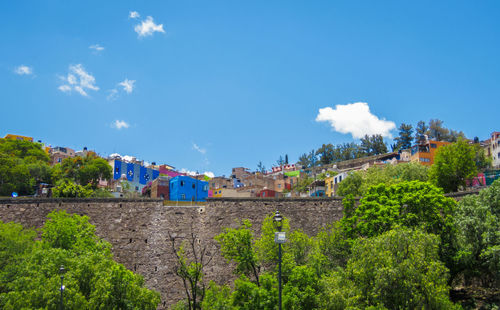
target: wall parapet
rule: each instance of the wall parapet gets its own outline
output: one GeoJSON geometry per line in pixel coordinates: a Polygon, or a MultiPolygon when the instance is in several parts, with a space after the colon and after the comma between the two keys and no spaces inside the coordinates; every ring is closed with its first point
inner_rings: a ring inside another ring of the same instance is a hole
{"type": "Polygon", "coordinates": [[[140,198],[53,198],[31,197],[27,198],[21,197],[17,197],[15,198],[0,198],[0,204],[25,204],[48,203],[149,203],[156,202],[160,203],[164,200],[160,199],[140,198]]]}

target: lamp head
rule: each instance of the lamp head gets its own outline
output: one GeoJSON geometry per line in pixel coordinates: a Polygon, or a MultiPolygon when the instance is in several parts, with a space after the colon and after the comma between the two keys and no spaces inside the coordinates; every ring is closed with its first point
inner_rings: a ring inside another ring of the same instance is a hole
{"type": "Polygon", "coordinates": [[[275,215],[273,219],[276,227],[279,230],[277,231],[281,231],[281,230],[283,226],[283,218],[279,211],[276,211],[275,215]]]}

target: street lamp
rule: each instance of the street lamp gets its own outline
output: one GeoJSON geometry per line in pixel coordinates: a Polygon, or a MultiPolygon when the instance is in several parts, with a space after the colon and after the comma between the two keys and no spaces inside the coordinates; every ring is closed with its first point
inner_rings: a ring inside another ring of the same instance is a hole
{"type": "Polygon", "coordinates": [[[281,267],[282,255],[281,244],[286,242],[286,234],[285,232],[281,232],[283,225],[283,218],[279,212],[280,211],[276,211],[274,218],[273,218],[275,226],[279,232],[275,232],[275,241],[278,245],[279,253],[278,251],[279,265],[278,275],[279,289],[279,310],[283,309],[282,308],[282,295],[281,274],[281,267]]]}
{"type": "Polygon", "coordinates": [[[64,274],[66,271],[63,266],[62,264],[61,267],[59,269],[60,276],[61,278],[60,295],[60,308],[58,309],[62,310],[64,309],[63,302],[63,292],[65,288],[63,284],[64,276],[64,274]]]}

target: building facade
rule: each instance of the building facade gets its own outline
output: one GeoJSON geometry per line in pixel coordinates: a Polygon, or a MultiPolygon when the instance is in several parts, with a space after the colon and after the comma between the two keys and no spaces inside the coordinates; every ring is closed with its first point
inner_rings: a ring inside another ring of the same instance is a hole
{"type": "Polygon", "coordinates": [[[205,201],[208,196],[209,186],[208,182],[195,179],[188,176],[177,176],[169,180],[169,194],[170,200],[175,201],[205,201]]]}
{"type": "Polygon", "coordinates": [[[112,159],[108,161],[113,170],[113,180],[120,180],[124,174],[127,181],[130,185],[132,191],[141,192],[143,187],[148,183],[156,179],[160,174],[158,170],[147,168],[142,165],[138,163],[131,163],[123,161],[116,159],[112,159]]]}
{"type": "Polygon", "coordinates": [[[450,142],[440,141],[428,140],[427,136],[423,136],[417,143],[417,144],[412,147],[410,161],[413,162],[418,162],[423,165],[430,166],[434,163],[434,159],[438,149],[446,145],[452,144],[450,142]]]}
{"type": "Polygon", "coordinates": [[[489,146],[492,160],[492,167],[497,169],[500,168],[500,132],[493,132],[491,135],[489,146]]]}

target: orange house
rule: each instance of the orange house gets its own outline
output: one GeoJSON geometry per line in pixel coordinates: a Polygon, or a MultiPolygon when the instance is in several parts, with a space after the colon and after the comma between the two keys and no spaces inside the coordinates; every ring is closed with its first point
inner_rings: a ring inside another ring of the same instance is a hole
{"type": "Polygon", "coordinates": [[[411,154],[410,161],[413,162],[418,162],[423,165],[430,166],[434,163],[434,159],[438,149],[443,146],[450,144],[450,142],[440,141],[428,140],[425,135],[425,138],[418,141],[416,145],[412,146],[411,150],[411,154]]]}
{"type": "Polygon", "coordinates": [[[22,140],[26,141],[33,142],[33,139],[34,138],[25,136],[12,134],[7,134],[4,138],[4,139],[17,140],[22,140]]]}

